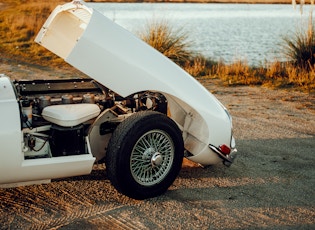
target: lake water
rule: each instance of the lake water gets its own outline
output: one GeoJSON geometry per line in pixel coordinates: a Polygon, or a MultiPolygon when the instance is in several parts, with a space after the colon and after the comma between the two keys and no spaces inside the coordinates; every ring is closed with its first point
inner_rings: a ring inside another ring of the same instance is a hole
{"type": "Polygon", "coordinates": [[[182,28],[189,33],[189,37],[193,42],[193,49],[207,57],[217,60],[223,59],[227,64],[239,59],[247,61],[251,65],[257,65],[264,64],[266,60],[271,61],[277,60],[284,61],[283,56],[280,51],[280,46],[283,42],[282,37],[292,35],[302,28],[307,28],[310,6],[304,6],[302,15],[299,8],[294,9],[292,5],[256,4],[201,4],[179,3],[89,3],[89,5],[98,10],[118,24],[136,34],[144,30],[145,26],[152,21],[161,20],[165,20],[175,28],[182,28]]]}

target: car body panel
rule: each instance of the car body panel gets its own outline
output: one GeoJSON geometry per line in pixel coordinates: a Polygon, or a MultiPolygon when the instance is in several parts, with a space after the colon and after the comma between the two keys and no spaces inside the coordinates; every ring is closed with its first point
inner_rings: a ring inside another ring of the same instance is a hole
{"type": "MultiPolygon", "coordinates": [[[[54,158],[36,159],[25,159],[24,154],[26,151],[23,138],[23,131],[21,131],[21,122],[19,104],[10,79],[4,75],[0,74],[0,103],[1,107],[0,134],[0,144],[1,148],[0,152],[1,156],[0,165],[0,184],[12,183],[37,180],[57,178],[75,175],[82,175],[90,173],[95,159],[91,153],[83,155],[54,158]]],[[[35,128],[32,132],[36,132],[35,128]]]]}
{"type": "Polygon", "coordinates": [[[195,79],[166,57],[132,34],[107,18],[99,12],[86,6],[83,2],[75,1],[57,7],[50,16],[37,36],[35,41],[61,57],[76,68],[120,95],[124,97],[138,92],[147,90],[160,92],[167,98],[169,106],[169,116],[176,122],[183,132],[185,147],[192,155],[188,158],[203,165],[215,164],[223,160],[209,148],[209,144],[218,147],[223,144],[230,146],[232,137],[232,123],[231,118],[222,104],[195,79]]]}
{"type": "Polygon", "coordinates": [[[1,176],[0,182],[4,180],[8,177],[10,177],[10,173],[15,173],[21,166],[21,161],[24,157],[21,152],[22,152],[22,139],[20,117],[20,112],[16,96],[10,81],[8,78],[0,77],[0,106],[1,104],[0,135],[1,156],[0,165],[0,175],[7,175],[5,177],[1,176]]]}

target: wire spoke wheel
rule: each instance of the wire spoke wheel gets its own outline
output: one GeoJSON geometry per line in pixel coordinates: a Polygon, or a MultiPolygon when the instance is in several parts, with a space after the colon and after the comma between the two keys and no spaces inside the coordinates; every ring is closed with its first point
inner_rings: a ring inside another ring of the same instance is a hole
{"type": "Polygon", "coordinates": [[[130,163],[130,169],[133,177],[138,183],[142,185],[149,186],[160,182],[169,172],[173,162],[174,158],[174,144],[170,136],[166,132],[159,130],[153,130],[146,133],[138,140],[133,149],[131,154],[130,163]]]}
{"type": "Polygon", "coordinates": [[[144,199],[157,196],[163,194],[175,180],[180,171],[183,158],[184,146],[181,132],[176,123],[164,114],[154,111],[142,111],[134,114],[120,123],[113,133],[108,145],[105,162],[106,162],[106,173],[113,186],[120,192],[132,198],[139,199],[144,199]]]}

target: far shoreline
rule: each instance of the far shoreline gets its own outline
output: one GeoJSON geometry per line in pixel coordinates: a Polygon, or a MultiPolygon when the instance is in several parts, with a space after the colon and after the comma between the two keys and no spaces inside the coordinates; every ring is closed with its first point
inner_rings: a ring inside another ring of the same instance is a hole
{"type": "MultiPolygon", "coordinates": [[[[93,3],[201,3],[226,4],[292,4],[292,0],[139,0],[91,0],[87,0],[84,2],[93,3]]],[[[305,5],[310,4],[309,1],[305,1],[305,5]]],[[[299,1],[295,1],[298,2],[295,4],[299,4],[299,1]]]]}

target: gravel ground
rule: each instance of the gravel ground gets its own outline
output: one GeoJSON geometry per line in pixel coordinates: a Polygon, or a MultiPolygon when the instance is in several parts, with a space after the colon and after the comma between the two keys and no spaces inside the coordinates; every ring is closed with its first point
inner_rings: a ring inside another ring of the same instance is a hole
{"type": "MultiPolygon", "coordinates": [[[[91,175],[55,180],[48,184],[6,189],[0,189],[0,229],[315,229],[315,203],[314,199],[315,177],[314,165],[315,161],[315,96],[293,91],[273,90],[260,87],[223,87],[215,80],[201,80],[202,84],[218,97],[232,114],[239,155],[234,164],[228,168],[222,165],[202,168],[188,162],[185,162],[178,178],[164,195],[143,201],[133,200],[118,193],[110,184],[107,178],[104,165],[96,165],[91,175]]],[[[57,76],[66,77],[74,74],[72,69],[53,71],[48,68],[40,68],[33,66],[0,63],[0,73],[5,73],[12,77],[22,78],[53,77],[57,76]]]]}

